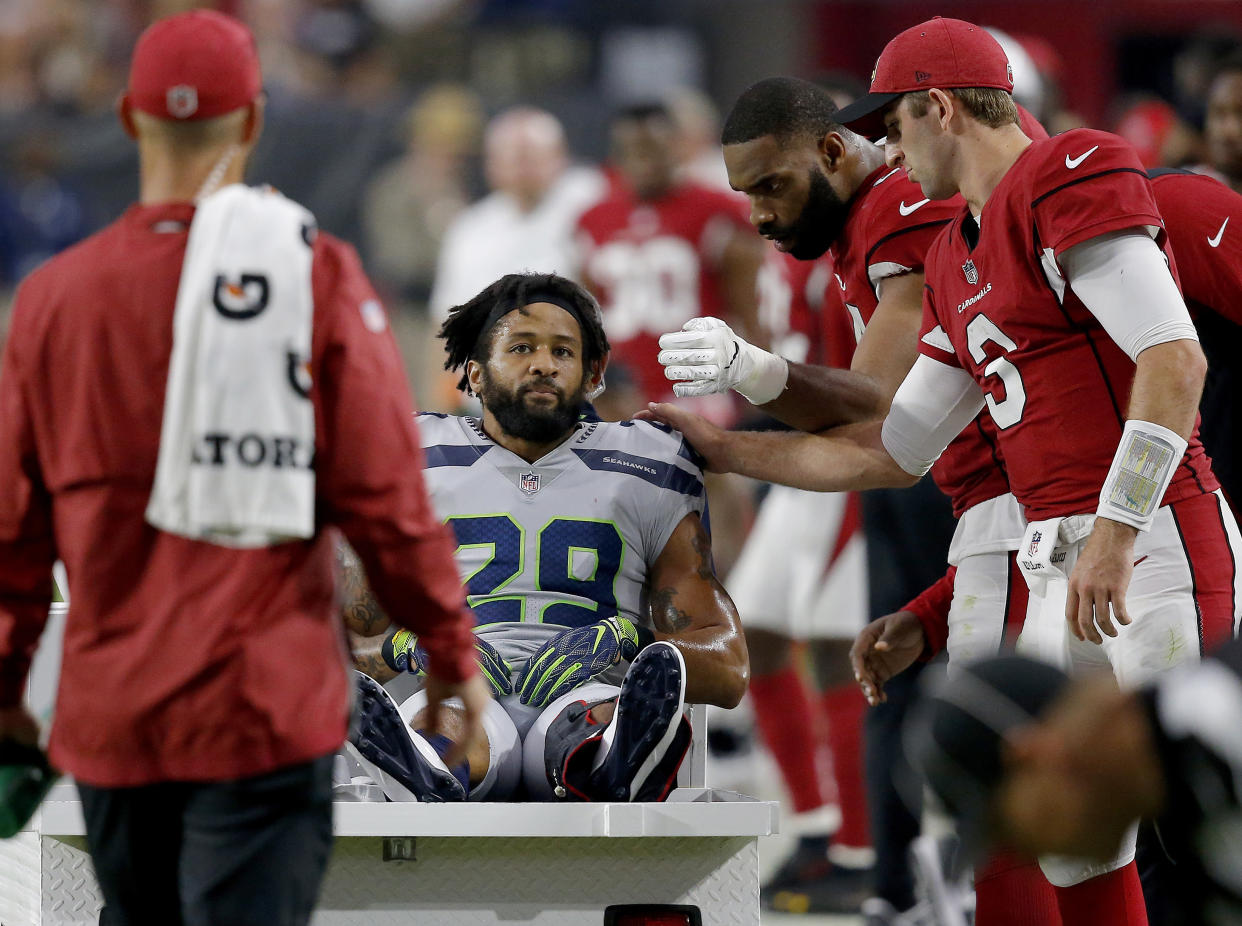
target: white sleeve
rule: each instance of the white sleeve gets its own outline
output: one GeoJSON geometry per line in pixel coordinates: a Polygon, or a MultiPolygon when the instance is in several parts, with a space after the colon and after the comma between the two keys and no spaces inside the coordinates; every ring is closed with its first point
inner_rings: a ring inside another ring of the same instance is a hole
{"type": "Polygon", "coordinates": [[[983,391],[967,371],[920,354],[896,393],[882,429],[882,442],[891,457],[907,474],[924,476],[948,445],[984,408],[983,391]]]}
{"type": "Polygon", "coordinates": [[[1198,340],[1197,333],[1162,252],[1149,235],[1137,230],[1099,235],[1067,250],[1058,258],[1070,286],[1119,347],[1133,360],[1148,347],[1181,339],[1198,340]]]}

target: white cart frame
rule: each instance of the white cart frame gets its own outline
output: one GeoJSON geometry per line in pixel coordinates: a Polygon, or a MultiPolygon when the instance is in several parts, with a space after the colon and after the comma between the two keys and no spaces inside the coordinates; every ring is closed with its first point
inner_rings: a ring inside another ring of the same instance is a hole
{"type": "MultiPolygon", "coordinates": [[[[313,926],[394,926],[415,923],[468,926],[603,926],[605,908],[614,904],[686,904],[700,908],[703,926],[759,926],[758,838],[778,832],[778,804],[706,788],[706,710],[697,706],[691,715],[696,737],[676,788],[666,802],[622,804],[546,803],[415,804],[338,802],[335,806],[336,843],[313,926]]],[[[0,843],[0,923],[42,926],[97,923],[102,902],[85,847],[84,825],[75,787],[62,781],[53,790],[24,833],[0,843]]],[[[31,677],[30,702],[37,712],[47,710],[58,669],[64,608],[55,608],[31,677]]]]}

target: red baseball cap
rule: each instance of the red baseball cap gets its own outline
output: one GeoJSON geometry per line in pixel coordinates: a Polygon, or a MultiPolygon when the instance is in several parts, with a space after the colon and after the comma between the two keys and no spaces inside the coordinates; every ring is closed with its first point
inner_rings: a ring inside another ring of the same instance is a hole
{"type": "Polygon", "coordinates": [[[905,93],[937,88],[944,89],[976,87],[1000,89],[1012,93],[1013,85],[1012,68],[999,43],[983,28],[961,20],[937,17],[900,33],[885,46],[873,71],[869,94],[838,111],[837,118],[840,123],[871,137],[884,134],[879,111],[905,93]]]}
{"type": "Polygon", "coordinates": [[[233,17],[212,10],[195,10],[161,19],[149,26],[137,40],[131,64],[126,99],[129,105],[158,118],[182,121],[208,119],[233,111],[253,101],[261,92],[261,70],[254,38],[248,27],[233,17]]]}

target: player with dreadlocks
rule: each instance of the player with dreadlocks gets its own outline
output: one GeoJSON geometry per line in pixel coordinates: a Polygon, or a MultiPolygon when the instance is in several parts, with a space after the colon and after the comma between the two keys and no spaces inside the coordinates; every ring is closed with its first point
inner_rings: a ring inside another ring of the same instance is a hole
{"type": "Polygon", "coordinates": [[[482,416],[420,415],[428,490],[439,516],[453,529],[458,543],[455,556],[475,616],[478,659],[497,699],[484,718],[489,741],[470,752],[465,766],[449,769],[441,759],[452,739],[423,733],[425,695],[419,690],[397,707],[381,683],[424,673],[427,660],[413,635],[389,625],[369,596],[360,570],[346,562],[347,620],[354,638],[365,720],[348,751],[396,800],[513,799],[521,784],[532,799],[656,800],[670,791],[692,735],[682,707],[688,701],[735,707],[748,682],[748,661],[735,607],[713,573],[709,538],[703,523],[704,489],[695,454],[677,432],[646,422],[600,422],[588,402],[602,391],[609,349],[596,301],[579,286],[553,274],[510,274],[451,312],[440,331],[447,349],[446,369],[463,373],[458,387],[480,398],[482,416]]]}

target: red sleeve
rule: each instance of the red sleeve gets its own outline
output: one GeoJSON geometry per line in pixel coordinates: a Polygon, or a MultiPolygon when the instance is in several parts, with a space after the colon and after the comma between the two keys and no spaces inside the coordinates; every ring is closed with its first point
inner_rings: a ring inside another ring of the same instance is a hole
{"type": "Polygon", "coordinates": [[[846,370],[850,368],[858,342],[853,320],[845,305],[838,287],[834,284],[825,288],[820,328],[821,354],[825,365],[846,370]]]}
{"type": "Polygon", "coordinates": [[[962,209],[965,203],[957,195],[948,200],[932,201],[925,196],[919,186],[899,174],[884,178],[867,202],[867,248],[865,263],[869,280],[873,287],[879,279],[907,272],[922,272],[927,254],[933,242],[962,209]]]}
{"type": "Polygon", "coordinates": [[[19,291],[0,375],[0,707],[12,707],[21,703],[31,660],[47,618],[53,592],[51,570],[56,557],[50,496],[45,487],[35,445],[33,424],[24,394],[25,385],[19,356],[26,326],[22,322],[29,297],[29,285],[19,291]]]}
{"type": "Polygon", "coordinates": [[[1242,196],[1214,179],[1203,175],[1177,172],[1157,175],[1152,184],[1157,204],[1162,215],[1177,264],[1181,286],[1186,300],[1207,308],[1236,324],[1242,324],[1242,196]]]}
{"type": "Polygon", "coordinates": [[[947,644],[948,628],[948,616],[953,596],[953,590],[956,568],[951,566],[945,575],[933,585],[907,604],[901,609],[914,613],[923,627],[928,642],[921,658],[925,661],[933,657],[943,650],[947,644]]]}
{"type": "Polygon", "coordinates": [[[1029,154],[1034,159],[1020,169],[1030,171],[1030,196],[1032,215],[1040,248],[1052,250],[1057,256],[1079,243],[1110,232],[1143,226],[1164,227],[1147,176],[1134,148],[1117,136],[1096,130],[1074,130],[1042,142],[1036,142],[1029,154]]]}
{"type": "Polygon", "coordinates": [[[435,674],[449,681],[460,681],[475,671],[472,623],[452,556],[454,548],[449,531],[438,521],[425,490],[422,474],[424,463],[404,370],[385,316],[352,248],[330,239],[317,248],[315,257],[316,351],[322,359],[314,379],[318,390],[316,467],[321,518],[340,527],[362,561],[375,596],[395,623],[414,631],[429,654],[435,674]]]}
{"type": "Polygon", "coordinates": [[[923,316],[920,328],[919,353],[945,364],[956,367],[962,366],[946,331],[938,318],[934,289],[929,285],[925,285],[923,293],[923,316]]]}

